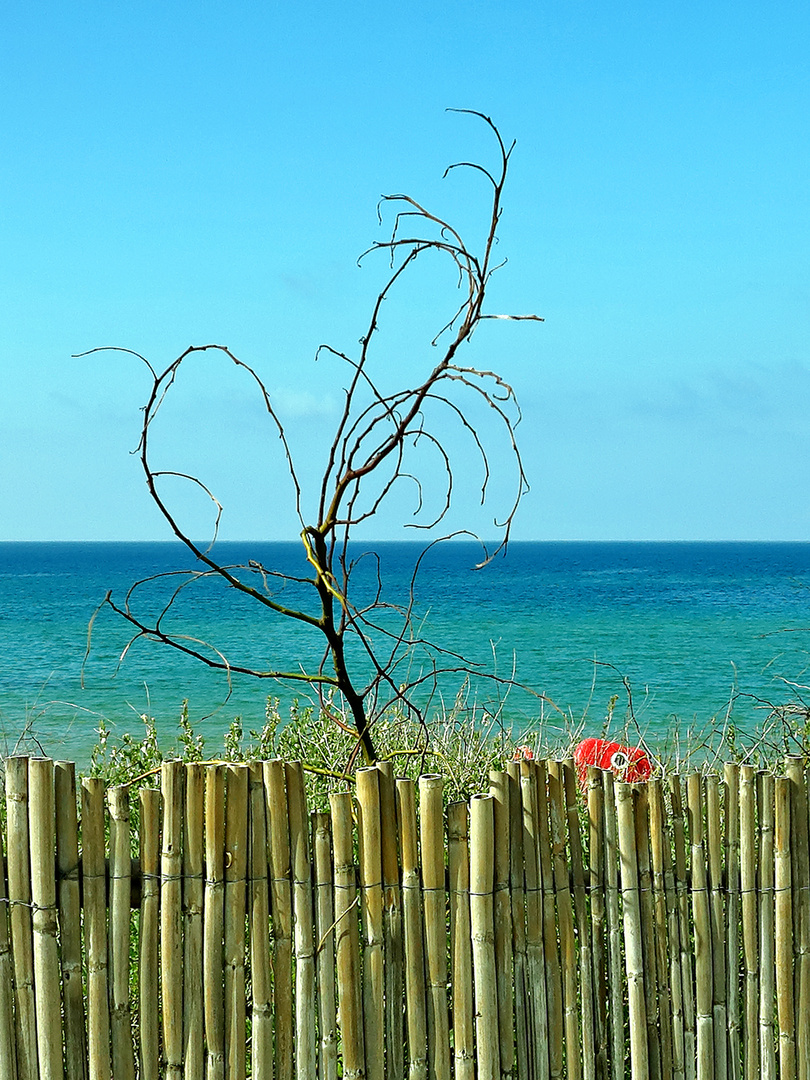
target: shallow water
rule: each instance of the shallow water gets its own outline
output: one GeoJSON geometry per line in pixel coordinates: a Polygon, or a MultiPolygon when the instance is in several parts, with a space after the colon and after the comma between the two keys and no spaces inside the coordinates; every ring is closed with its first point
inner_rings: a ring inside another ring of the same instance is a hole
{"type": "MultiPolygon", "coordinates": [[[[767,713],[766,701],[783,701],[790,691],[783,681],[806,682],[810,628],[810,543],[634,543],[514,543],[505,557],[476,572],[480,549],[462,542],[435,549],[423,564],[417,583],[414,613],[426,636],[494,673],[516,678],[577,719],[587,713],[586,729],[599,729],[612,696],[619,694],[618,712],[626,705],[626,678],[641,728],[657,736],[679,719],[704,723],[724,715],[734,694],[734,721],[750,731],[767,713]]],[[[214,745],[233,715],[242,714],[246,728],[260,726],[268,692],[287,702],[303,690],[235,676],[230,701],[224,677],[156,642],[136,641],[119,667],[118,658],[130,635],[113,613],[104,609],[94,625],[92,647],[82,675],[89,619],[109,588],[119,601],[135,580],[190,565],[179,544],[29,544],[0,543],[0,722],[6,748],[11,751],[28,723],[48,754],[86,763],[102,715],[120,730],[138,730],[140,713],[156,715],[162,730],[173,733],[183,699],[214,745]]],[[[271,616],[260,605],[204,584],[201,590],[182,593],[175,629],[216,646],[232,659],[263,665],[278,663],[287,670],[319,662],[320,640],[305,628],[271,616]]],[[[418,546],[404,543],[378,544],[386,596],[404,602],[418,546]]],[[[217,548],[230,563],[255,557],[296,573],[306,571],[297,544],[220,544],[217,548]]],[[[518,728],[556,715],[553,707],[530,695],[512,690],[503,713],[518,728]]],[[[377,576],[369,559],[358,569],[358,597],[372,589],[377,576]]],[[[462,676],[449,674],[442,685],[445,698],[452,698],[462,676]]],[[[154,609],[167,586],[154,586],[148,608],[154,609]]],[[[277,597],[290,604],[301,598],[290,586],[277,597]]],[[[483,702],[493,691],[482,683],[475,692],[483,702]]]]}

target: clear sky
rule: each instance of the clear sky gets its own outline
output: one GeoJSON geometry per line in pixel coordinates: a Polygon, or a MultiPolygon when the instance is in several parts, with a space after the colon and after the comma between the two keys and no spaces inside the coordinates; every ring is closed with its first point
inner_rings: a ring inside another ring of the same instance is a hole
{"type": "MultiPolygon", "coordinates": [[[[381,233],[374,210],[381,192],[406,191],[474,232],[483,203],[473,178],[441,174],[454,159],[494,160],[484,126],[445,108],[481,109],[516,143],[498,249],[510,262],[493,280],[491,310],[540,313],[545,323],[485,323],[465,359],[503,374],[524,407],[519,439],[531,485],[513,535],[526,539],[810,539],[810,455],[806,431],[810,405],[810,8],[805,2],[516,2],[512,0],[393,4],[244,2],[30,3],[5,6],[0,65],[0,539],[162,539],[168,531],[149,502],[134,450],[148,384],[145,370],[122,354],[71,355],[102,344],[132,348],[162,367],[191,343],[222,342],[262,374],[293,434],[305,480],[313,479],[323,436],[336,419],[343,371],[312,356],[321,341],[351,350],[363,332],[382,268],[355,259],[381,233]]],[[[222,534],[227,538],[294,537],[271,432],[263,430],[246,382],[205,360],[181,382],[158,447],[164,468],[196,467],[225,505],[222,534]]],[[[410,329],[407,302],[424,314],[436,296],[430,276],[407,292],[376,360],[392,385],[411,383],[436,354],[410,329]]],[[[208,512],[190,500],[185,520],[193,533],[205,532],[208,512]]],[[[393,513],[372,529],[381,538],[402,535],[393,513]]],[[[460,468],[460,490],[479,479],[460,468]]]]}

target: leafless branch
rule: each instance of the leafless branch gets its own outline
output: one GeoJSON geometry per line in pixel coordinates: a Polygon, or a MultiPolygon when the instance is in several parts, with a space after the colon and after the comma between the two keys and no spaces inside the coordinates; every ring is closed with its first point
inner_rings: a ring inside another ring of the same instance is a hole
{"type": "MultiPolygon", "coordinates": [[[[198,568],[184,573],[151,617],[141,614],[141,597],[173,575],[159,575],[136,582],[119,604],[109,592],[102,603],[133,627],[129,646],[143,638],[156,640],[232,677],[235,673],[312,685],[325,712],[350,716],[358,737],[354,753],[374,761],[373,728],[376,718],[397,702],[420,721],[428,741],[425,711],[447,675],[469,675],[477,666],[425,638],[413,619],[417,575],[425,557],[438,540],[430,542],[416,560],[407,600],[401,607],[386,598],[379,556],[372,555],[374,584],[355,601],[355,583],[361,562],[350,542],[354,527],[375,517],[391,501],[400,480],[416,486],[416,508],[406,526],[431,530],[448,520],[457,486],[457,465],[448,447],[445,421],[449,416],[470,443],[483,471],[479,498],[485,503],[492,475],[487,445],[470,413],[471,404],[487,405],[510,450],[514,473],[514,496],[497,525],[501,538],[491,553],[484,546],[481,568],[506,546],[522,495],[528,488],[515,435],[521,415],[511,386],[495,372],[458,364],[457,355],[482,320],[542,321],[538,316],[483,313],[487,284],[496,267],[491,262],[513,143],[507,147],[493,121],[481,112],[457,109],[482,121],[495,139],[495,166],[464,160],[448,166],[445,177],[465,168],[484,178],[491,198],[484,241],[480,249],[469,248],[456,228],[406,193],[383,196],[377,208],[380,221],[394,211],[387,240],[373,242],[359,260],[384,252],[389,269],[373,305],[355,357],[324,343],[315,354],[345,364],[351,374],[320,482],[316,518],[307,519],[286,428],[260,375],[223,345],[190,346],[161,372],[137,352],[118,349],[143,361],[152,379],[137,450],[151,497],[173,533],[192,554],[198,568]],[[297,575],[255,558],[238,567],[219,561],[215,544],[224,508],[209,487],[196,476],[152,464],[152,430],[181,368],[206,351],[222,357],[252,381],[276,436],[294,493],[295,510],[310,576],[297,575]],[[178,599],[202,580],[214,578],[261,607],[270,618],[289,617],[321,638],[323,650],[318,666],[303,670],[260,669],[189,633],[175,616],[178,599]],[[452,272],[460,297],[451,315],[426,345],[442,348],[412,386],[386,393],[375,365],[383,304],[427,254],[438,256],[452,272]],[[213,537],[205,547],[183,529],[160,482],[170,476],[198,486],[215,506],[213,537]],[[424,473],[411,460],[422,443],[439,465],[444,478],[439,501],[425,499],[424,473]],[[281,603],[274,590],[283,585],[294,587],[295,597],[290,604],[281,603]],[[362,661],[346,650],[359,644],[362,661]]],[[[515,680],[486,675],[497,686],[509,687],[515,680]]],[[[88,652],[98,609],[88,627],[88,652]]]]}

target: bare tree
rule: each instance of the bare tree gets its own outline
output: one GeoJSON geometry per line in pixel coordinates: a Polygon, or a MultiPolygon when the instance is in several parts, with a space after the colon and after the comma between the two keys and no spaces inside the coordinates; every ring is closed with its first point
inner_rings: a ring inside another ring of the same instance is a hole
{"type": "Polygon", "coordinates": [[[482,466],[481,503],[486,500],[490,483],[489,453],[469,417],[472,401],[486,404],[505,436],[513,464],[511,502],[497,525],[499,538],[494,550],[483,549],[482,566],[506,546],[519,502],[527,487],[515,433],[520,414],[512,388],[495,372],[460,364],[456,355],[484,319],[539,320],[537,315],[500,315],[485,311],[486,288],[495,269],[493,254],[510,156],[515,144],[507,147],[491,118],[469,110],[451,110],[478,116],[494,136],[497,158],[494,170],[466,160],[450,166],[444,176],[458,168],[474,170],[488,187],[491,199],[482,249],[469,247],[455,228],[409,196],[397,194],[382,197],[377,213],[394,212],[390,236],[364,253],[383,252],[390,268],[354,357],[324,344],[317,351],[341,361],[350,373],[337,426],[326,456],[314,518],[308,519],[287,431],[261,376],[222,345],[191,346],[161,372],[136,352],[151,373],[152,389],[144,409],[139,454],[151,497],[175,535],[191,551],[199,567],[180,574],[157,614],[147,618],[136,611],[135,597],[155,577],[136,582],[121,602],[108,593],[104,602],[134,627],[130,644],[142,637],[158,640],[217,669],[311,686],[339,724],[349,715],[357,733],[357,747],[368,761],[376,760],[372,724],[395,701],[422,720],[414,694],[448,670],[469,670],[462,657],[422,640],[412,621],[415,576],[429,543],[416,562],[408,600],[397,608],[398,625],[393,628],[376,555],[376,587],[358,603],[351,585],[359,560],[349,541],[356,526],[375,517],[401,480],[415,486],[417,507],[409,527],[439,531],[450,510],[454,494],[454,466],[442,432],[448,416],[462,429],[482,466]],[[213,351],[223,356],[251,379],[281,446],[292,485],[308,571],[300,576],[257,561],[228,566],[218,560],[215,542],[223,506],[197,476],[153,467],[149,451],[153,426],[182,366],[198,353],[213,351]],[[181,594],[196,583],[213,576],[263,607],[269,615],[295,621],[323,640],[323,654],[315,669],[289,670],[251,666],[207,643],[173,632],[168,616],[181,594]],[[462,299],[430,343],[439,349],[439,359],[418,385],[384,393],[372,363],[382,305],[428,253],[449,260],[462,299]],[[207,547],[189,537],[167,499],[163,482],[166,477],[180,478],[204,492],[215,508],[214,540],[207,547]],[[442,496],[434,513],[428,511],[419,475],[411,470],[417,446],[429,449],[444,478],[442,496]],[[417,642],[429,646],[430,663],[415,671],[405,662],[417,642]],[[285,605],[279,585],[291,584],[297,597],[310,593],[310,601],[285,605]]]}

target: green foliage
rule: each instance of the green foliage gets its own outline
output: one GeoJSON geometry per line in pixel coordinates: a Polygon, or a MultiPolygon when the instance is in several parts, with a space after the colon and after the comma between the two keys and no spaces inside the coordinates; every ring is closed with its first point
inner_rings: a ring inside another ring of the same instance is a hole
{"type": "MultiPolygon", "coordinates": [[[[516,744],[510,731],[502,726],[500,719],[465,701],[462,694],[450,708],[423,725],[395,709],[385,713],[373,725],[379,760],[392,762],[394,776],[415,778],[424,773],[441,773],[446,780],[445,795],[449,801],[466,798],[489,787],[489,770],[502,767],[515,754],[516,744]]],[[[288,760],[301,760],[308,773],[308,789],[313,805],[326,808],[330,791],[344,789],[351,778],[346,771],[347,765],[356,753],[357,736],[337,725],[333,717],[324,711],[309,708],[300,712],[296,723],[289,723],[280,729],[276,743],[278,755],[288,760]]]]}
{"type": "MultiPolygon", "coordinates": [[[[160,765],[167,760],[240,762],[278,758],[301,761],[306,773],[311,807],[327,809],[329,793],[351,785],[358,756],[357,735],[328,703],[321,709],[294,701],[287,717],[281,717],[278,699],[267,700],[263,727],[245,732],[241,717],[236,717],[225,732],[221,750],[210,756],[204,738],[189,719],[187,703],[183,703],[176,738],[160,741],[155,718],[142,714],[143,735],[139,738],[129,732],[116,739],[103,721],[98,728],[98,741],[91,755],[90,775],[103,778],[107,784],[158,785],[160,765]]],[[[446,799],[461,799],[488,788],[490,770],[502,767],[517,751],[517,741],[498,713],[493,713],[469,700],[466,683],[452,704],[426,722],[418,722],[398,709],[390,709],[373,724],[380,760],[391,760],[395,776],[416,778],[427,771],[441,773],[446,779],[446,799]]],[[[539,753],[541,746],[538,736],[532,740],[539,753]]]]}
{"type": "Polygon", "coordinates": [[[115,739],[103,718],[97,729],[98,739],[91,753],[89,776],[103,778],[107,785],[128,784],[138,780],[142,781],[142,786],[159,786],[159,769],[164,760],[179,760],[188,762],[205,760],[205,740],[203,735],[195,730],[188,714],[188,702],[183,700],[178,726],[178,733],[173,745],[166,747],[160,744],[156,719],[148,714],[141,714],[140,719],[144,727],[144,734],[139,738],[128,732],[115,739]]]}
{"type": "MultiPolygon", "coordinates": [[[[465,799],[489,787],[489,770],[500,769],[526,747],[535,758],[570,758],[577,741],[590,733],[631,745],[644,745],[660,774],[716,769],[728,761],[773,769],[788,753],[810,758],[810,704],[797,694],[785,704],[762,703],[764,718],[754,731],[743,730],[733,716],[734,697],[723,715],[701,724],[671,717],[664,736],[655,740],[639,723],[630,696],[626,710],[617,709],[618,696],[611,696],[601,722],[587,712],[578,717],[558,711],[552,724],[543,715],[535,725],[514,731],[503,718],[503,704],[491,711],[471,698],[466,681],[450,705],[441,705],[427,721],[420,722],[402,708],[392,707],[374,722],[373,729],[379,759],[392,762],[394,776],[415,778],[424,773],[440,773],[445,779],[446,801],[465,799]]],[[[175,739],[159,739],[156,718],[142,714],[143,732],[140,738],[128,732],[116,739],[102,720],[88,773],[112,784],[159,785],[162,761],[243,762],[276,758],[303,763],[311,808],[328,809],[328,794],[351,786],[359,759],[357,733],[328,700],[321,708],[295,701],[283,717],[277,699],[268,698],[262,728],[245,730],[241,716],[233,719],[213,754],[189,717],[187,702],[183,702],[175,739]]]]}
{"type": "Polygon", "coordinates": [[[117,741],[111,738],[112,734],[103,717],[97,730],[98,740],[91,753],[89,776],[102,777],[109,786],[129,783],[142,777],[146,786],[149,775],[155,773],[163,759],[163,752],[158,741],[157,724],[155,718],[143,714],[139,717],[144,725],[144,735],[139,739],[130,732],[125,732],[117,741]]]}

